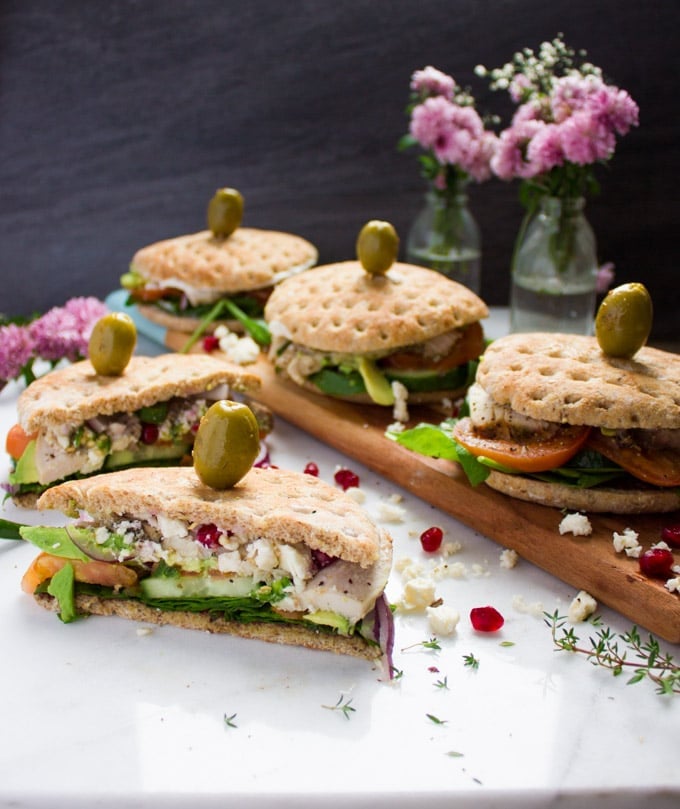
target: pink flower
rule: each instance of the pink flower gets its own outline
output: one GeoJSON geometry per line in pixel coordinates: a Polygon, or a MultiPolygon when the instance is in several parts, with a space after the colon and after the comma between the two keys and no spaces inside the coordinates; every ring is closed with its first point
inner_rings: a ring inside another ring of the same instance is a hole
{"type": "Polygon", "coordinates": [[[611,262],[607,262],[597,269],[596,282],[596,290],[598,294],[605,294],[609,289],[615,278],[615,265],[611,262]]]}
{"type": "Polygon", "coordinates": [[[410,133],[424,149],[431,150],[439,163],[456,166],[478,180],[490,177],[489,162],[495,145],[495,135],[485,132],[483,123],[477,112],[470,106],[461,107],[439,95],[428,99],[413,109],[410,126],[410,133]]]}
{"type": "Polygon", "coordinates": [[[532,167],[532,171],[534,175],[549,171],[555,167],[563,165],[565,157],[561,138],[560,127],[554,124],[547,124],[537,129],[527,146],[526,155],[527,161],[532,167]]]}
{"type": "Polygon", "coordinates": [[[7,381],[19,376],[23,368],[29,361],[33,354],[33,341],[30,335],[28,327],[24,327],[12,324],[0,327],[0,388],[7,381]]]}
{"type": "Polygon", "coordinates": [[[456,82],[452,77],[440,71],[432,66],[428,66],[423,69],[416,71],[412,74],[410,86],[411,90],[422,98],[426,98],[430,96],[443,96],[449,100],[453,99],[456,82]]]}
{"type": "Polygon", "coordinates": [[[545,124],[536,120],[526,120],[513,125],[501,133],[496,150],[491,160],[491,170],[501,179],[510,180],[516,177],[525,178],[535,176],[537,168],[525,159],[530,141],[545,124]]]}
{"type": "Polygon", "coordinates": [[[595,162],[609,159],[615,150],[615,135],[597,116],[585,111],[575,113],[560,125],[561,139],[565,157],[568,161],[580,165],[587,165],[595,162]]]}
{"type": "Polygon", "coordinates": [[[95,322],[108,311],[101,302],[93,298],[73,298],[63,307],[54,307],[28,326],[35,345],[35,354],[46,361],[55,362],[64,358],[74,361],[87,356],[89,338],[95,322]]]}

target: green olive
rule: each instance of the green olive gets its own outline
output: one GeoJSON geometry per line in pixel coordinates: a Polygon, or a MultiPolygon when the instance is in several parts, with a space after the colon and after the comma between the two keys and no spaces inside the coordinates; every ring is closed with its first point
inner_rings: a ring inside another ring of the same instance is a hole
{"type": "Polygon", "coordinates": [[[203,483],[215,489],[231,488],[249,471],[259,452],[259,427],[255,416],[251,409],[244,404],[227,400],[221,400],[212,405],[200,421],[193,449],[193,461],[196,472],[203,483]]]}
{"type": "Polygon", "coordinates": [[[379,220],[371,220],[364,225],[358,236],[356,246],[357,257],[366,271],[371,274],[381,275],[387,272],[397,258],[399,243],[399,239],[395,229],[391,223],[379,220]]]}
{"type": "Polygon", "coordinates": [[[595,321],[595,333],[600,347],[605,354],[613,357],[630,358],[646,343],[652,326],[653,310],[651,298],[645,286],[640,283],[628,283],[615,288],[608,293],[599,306],[595,321]]]}
{"type": "Polygon", "coordinates": [[[228,237],[240,226],[243,215],[244,203],[243,197],[238,190],[231,188],[220,188],[215,193],[208,204],[207,215],[208,227],[216,237],[228,237]]]}
{"type": "Polygon", "coordinates": [[[130,316],[124,313],[109,313],[97,321],[94,326],[88,343],[88,355],[96,373],[108,376],[118,376],[122,375],[130,360],[136,344],[137,334],[134,322],[130,316]]]}

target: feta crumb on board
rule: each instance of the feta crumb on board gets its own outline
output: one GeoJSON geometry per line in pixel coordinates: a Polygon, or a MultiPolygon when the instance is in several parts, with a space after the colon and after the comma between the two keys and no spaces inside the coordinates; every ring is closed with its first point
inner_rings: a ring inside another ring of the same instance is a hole
{"type": "Polygon", "coordinates": [[[582,513],[577,512],[571,513],[564,516],[559,525],[559,530],[560,534],[571,533],[575,536],[588,536],[592,534],[592,526],[587,516],[582,513]]]}
{"type": "Polygon", "coordinates": [[[430,631],[437,636],[447,636],[454,633],[461,617],[458,612],[452,608],[445,605],[440,605],[435,607],[427,606],[426,611],[430,631]]]}
{"type": "Polygon", "coordinates": [[[642,551],[642,545],[638,542],[639,534],[627,526],[621,534],[613,531],[613,544],[614,548],[617,553],[625,552],[627,556],[638,559],[642,551]]]}
{"type": "Polygon", "coordinates": [[[256,342],[249,336],[241,336],[229,330],[223,325],[218,325],[214,332],[214,336],[218,338],[220,350],[225,353],[228,359],[235,364],[244,365],[255,363],[260,355],[260,348],[256,342]]]}
{"type": "Polygon", "coordinates": [[[396,422],[401,423],[409,422],[409,413],[407,404],[408,400],[408,390],[404,384],[396,380],[391,383],[391,388],[394,396],[393,417],[396,422]]]}
{"type": "Polygon", "coordinates": [[[597,608],[597,602],[590,594],[583,590],[581,590],[572,601],[567,612],[567,617],[570,623],[577,623],[585,621],[588,617],[594,613],[597,608]]]}
{"type": "Polygon", "coordinates": [[[680,576],[674,577],[667,580],[664,585],[667,590],[672,593],[676,592],[680,594],[680,576]]]}
{"type": "Polygon", "coordinates": [[[356,503],[360,505],[364,503],[366,499],[366,495],[364,491],[358,487],[348,487],[345,491],[346,494],[353,499],[356,503]]]}

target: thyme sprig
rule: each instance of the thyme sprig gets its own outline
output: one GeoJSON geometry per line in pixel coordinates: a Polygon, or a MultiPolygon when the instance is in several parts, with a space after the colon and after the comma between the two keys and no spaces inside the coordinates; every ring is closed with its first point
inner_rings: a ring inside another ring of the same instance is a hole
{"type": "Polygon", "coordinates": [[[610,670],[614,676],[619,676],[627,669],[633,670],[632,676],[627,680],[627,684],[633,684],[646,679],[655,684],[657,694],[663,695],[680,693],[680,666],[674,662],[672,655],[662,652],[658,641],[651,633],[645,641],[635,625],[626,633],[616,633],[610,628],[602,625],[598,617],[594,623],[598,628],[595,637],[589,637],[590,648],[582,644],[573,627],[566,625],[567,619],[556,610],[553,614],[544,613],[546,625],[550,627],[552,640],[556,649],[585,655],[592,664],[610,670]]]}
{"type": "Polygon", "coordinates": [[[425,649],[436,651],[441,651],[441,645],[436,637],[432,637],[428,640],[418,642],[402,648],[402,652],[418,647],[421,647],[425,649]]]}
{"type": "Polygon", "coordinates": [[[337,702],[333,705],[322,705],[323,708],[334,711],[338,710],[342,712],[346,719],[351,719],[351,713],[356,712],[356,710],[351,704],[352,702],[351,698],[347,699],[341,694],[337,702]]]}
{"type": "Polygon", "coordinates": [[[464,666],[475,670],[479,668],[479,659],[474,656],[475,655],[471,653],[463,656],[464,666]]]}

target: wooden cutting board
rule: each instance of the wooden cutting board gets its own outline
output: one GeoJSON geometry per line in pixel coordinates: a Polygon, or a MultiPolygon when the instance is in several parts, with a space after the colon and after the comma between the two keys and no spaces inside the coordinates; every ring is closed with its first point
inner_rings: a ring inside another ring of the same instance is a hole
{"type": "MultiPolygon", "coordinates": [[[[265,358],[261,358],[256,366],[249,366],[262,378],[262,390],[252,397],[268,407],[277,415],[404,488],[504,547],[514,549],[522,557],[577,589],[584,589],[600,602],[616,610],[637,625],[672,643],[680,643],[680,595],[666,591],[663,582],[650,579],[640,573],[637,561],[614,551],[612,540],[614,531],[621,533],[628,526],[639,533],[639,540],[645,548],[659,541],[661,528],[680,519],[680,515],[588,515],[594,531],[590,537],[575,537],[570,534],[560,535],[558,527],[563,515],[559,510],[513,499],[482,485],[472,488],[458,465],[452,462],[426,458],[408,450],[385,437],[385,429],[393,420],[391,408],[356,405],[307,392],[279,378],[265,358]]],[[[442,414],[425,408],[410,408],[412,426],[421,421],[440,423],[442,414]]],[[[186,343],[186,335],[168,332],[165,343],[176,351],[186,343]]]]}

